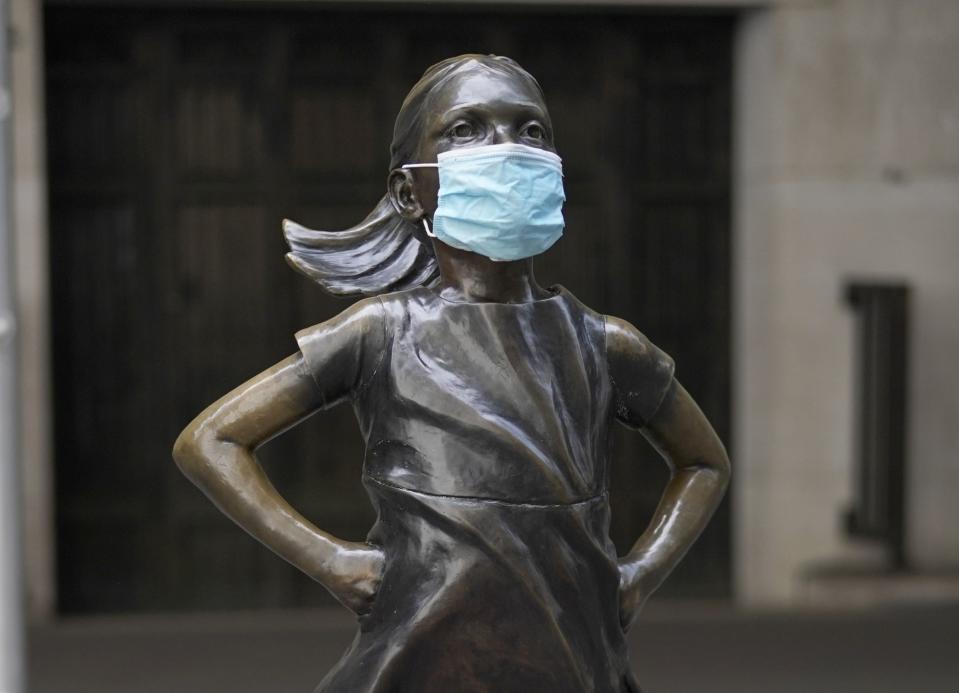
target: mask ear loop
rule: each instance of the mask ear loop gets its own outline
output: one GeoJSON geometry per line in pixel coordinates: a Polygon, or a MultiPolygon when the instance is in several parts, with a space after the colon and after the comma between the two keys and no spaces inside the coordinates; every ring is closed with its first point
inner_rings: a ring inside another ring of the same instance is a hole
{"type": "MultiPolygon", "coordinates": [[[[411,164],[406,164],[401,166],[402,169],[431,168],[438,168],[438,164],[432,163],[415,163],[411,164]]],[[[428,237],[433,238],[437,237],[430,229],[425,215],[421,220],[425,231],[428,237]]]]}

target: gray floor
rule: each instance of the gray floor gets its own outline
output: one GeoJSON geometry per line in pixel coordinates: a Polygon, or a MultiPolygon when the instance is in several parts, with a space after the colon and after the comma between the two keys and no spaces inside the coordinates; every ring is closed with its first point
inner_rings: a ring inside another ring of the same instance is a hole
{"type": "MultiPolygon", "coordinates": [[[[784,613],[744,614],[722,606],[654,604],[632,638],[634,668],[647,693],[954,693],[959,690],[959,606],[902,610],[812,614],[784,613]]],[[[339,610],[306,612],[203,616],[169,616],[74,620],[32,631],[30,639],[31,693],[309,693],[351,640],[353,624],[348,616],[339,610]]]]}

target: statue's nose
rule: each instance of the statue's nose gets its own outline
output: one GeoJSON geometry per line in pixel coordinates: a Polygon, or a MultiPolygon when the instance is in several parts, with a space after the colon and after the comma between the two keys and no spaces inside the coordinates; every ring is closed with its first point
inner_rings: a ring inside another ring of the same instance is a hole
{"type": "Polygon", "coordinates": [[[495,125],[493,143],[495,144],[514,143],[518,143],[518,133],[513,125],[506,123],[505,123],[495,125]]]}

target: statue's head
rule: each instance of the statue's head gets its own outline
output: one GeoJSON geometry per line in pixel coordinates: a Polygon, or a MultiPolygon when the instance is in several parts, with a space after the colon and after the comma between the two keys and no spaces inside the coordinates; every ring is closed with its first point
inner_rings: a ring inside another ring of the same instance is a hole
{"type": "Polygon", "coordinates": [[[468,54],[445,60],[429,68],[406,97],[396,120],[391,151],[391,168],[388,189],[392,203],[404,218],[416,225],[418,240],[427,243],[421,219],[433,220],[437,207],[438,177],[435,168],[403,169],[404,164],[435,164],[440,153],[497,144],[515,144],[555,153],[551,122],[539,83],[512,59],[498,56],[468,54]]]}
{"type": "Polygon", "coordinates": [[[394,126],[387,193],[370,215],[356,227],[340,232],[313,231],[287,221],[284,228],[292,252],[286,257],[294,267],[317,281],[329,292],[342,295],[377,293],[433,283],[437,277],[436,261],[423,219],[432,220],[437,208],[439,180],[435,166],[438,155],[488,145],[524,145],[519,150],[536,149],[555,159],[552,125],[539,83],[515,61],[501,56],[470,54],[447,59],[430,67],[408,93],[400,109],[394,126]]]}

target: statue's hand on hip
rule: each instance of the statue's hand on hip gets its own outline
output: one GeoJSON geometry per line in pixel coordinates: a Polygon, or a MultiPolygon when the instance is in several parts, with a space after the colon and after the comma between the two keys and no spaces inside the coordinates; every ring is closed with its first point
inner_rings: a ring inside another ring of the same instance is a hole
{"type": "Polygon", "coordinates": [[[367,614],[371,608],[378,592],[383,573],[385,569],[386,557],[382,549],[365,543],[343,542],[342,547],[328,563],[326,574],[322,582],[338,601],[359,616],[367,614]]]}

